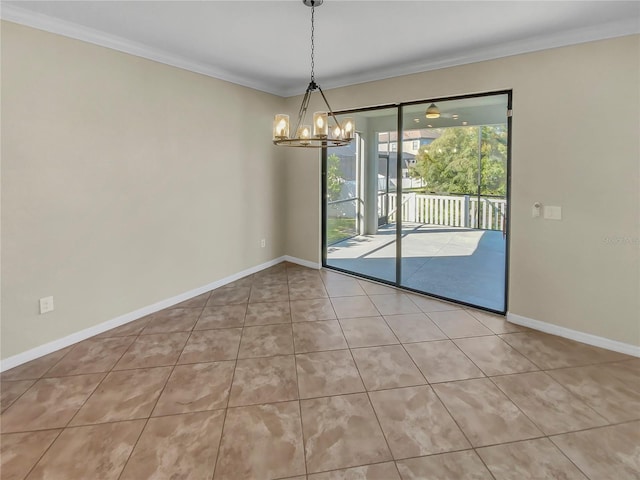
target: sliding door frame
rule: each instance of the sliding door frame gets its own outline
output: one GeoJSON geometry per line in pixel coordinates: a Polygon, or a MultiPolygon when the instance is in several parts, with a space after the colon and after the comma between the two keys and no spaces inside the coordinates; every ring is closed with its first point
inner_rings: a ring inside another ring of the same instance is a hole
{"type": "Polygon", "coordinates": [[[321,150],[321,253],[322,267],[357,277],[396,287],[403,290],[486,311],[503,315],[508,311],[511,226],[511,193],[512,121],[512,103],[513,93],[512,89],[434,98],[337,111],[335,115],[344,115],[386,109],[395,108],[397,117],[397,145],[396,178],[400,180],[402,176],[402,164],[401,160],[403,152],[403,107],[408,106],[490,96],[507,95],[507,150],[506,207],[505,230],[506,234],[505,259],[504,310],[496,310],[408,287],[401,284],[402,276],[402,217],[401,213],[402,181],[397,181],[396,192],[396,203],[398,207],[396,214],[396,280],[393,282],[333,266],[327,264],[327,192],[327,147],[321,150]]]}
{"type": "MultiPolygon", "coordinates": [[[[322,267],[328,268],[348,274],[355,275],[350,271],[327,265],[327,172],[327,164],[328,150],[326,147],[321,149],[321,257],[322,267]]],[[[342,115],[394,108],[398,108],[399,104],[386,104],[376,106],[337,111],[333,113],[336,115],[342,115]]],[[[376,281],[381,281],[376,278],[358,274],[358,276],[376,281]]],[[[395,282],[384,281],[384,283],[396,286],[395,282]]],[[[355,137],[360,141],[360,134],[355,137]]],[[[358,186],[358,197],[360,190],[361,186],[358,186]]],[[[356,150],[359,151],[360,147],[359,145],[356,150]]]]}

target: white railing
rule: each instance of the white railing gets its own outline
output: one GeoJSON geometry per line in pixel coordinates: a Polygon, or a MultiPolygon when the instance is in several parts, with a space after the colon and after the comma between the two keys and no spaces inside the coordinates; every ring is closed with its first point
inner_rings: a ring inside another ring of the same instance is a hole
{"type": "MultiPolygon", "coordinates": [[[[402,220],[406,222],[462,227],[504,231],[506,211],[506,199],[482,197],[467,195],[427,195],[410,193],[402,195],[402,220]]],[[[397,203],[397,195],[389,194],[389,221],[393,223],[396,219],[397,203]]],[[[383,201],[383,197],[379,197],[379,201],[383,201]]]]}

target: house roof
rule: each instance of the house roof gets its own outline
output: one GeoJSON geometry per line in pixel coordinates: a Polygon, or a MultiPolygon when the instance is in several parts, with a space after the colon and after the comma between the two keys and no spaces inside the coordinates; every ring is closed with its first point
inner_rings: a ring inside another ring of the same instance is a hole
{"type": "MultiPolygon", "coordinates": [[[[404,130],[403,141],[408,141],[422,139],[434,139],[438,138],[441,134],[438,130],[432,129],[415,129],[409,130],[404,130]]],[[[386,142],[388,141],[393,142],[397,142],[397,132],[393,131],[394,132],[383,132],[378,134],[378,142],[386,142]]]]}

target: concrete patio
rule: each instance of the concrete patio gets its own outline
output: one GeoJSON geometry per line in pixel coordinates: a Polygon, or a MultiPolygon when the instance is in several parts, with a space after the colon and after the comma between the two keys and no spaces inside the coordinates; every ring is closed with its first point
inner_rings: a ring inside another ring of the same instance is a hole
{"type": "MultiPolygon", "coordinates": [[[[504,311],[506,240],[500,231],[429,225],[404,222],[402,241],[402,286],[498,311],[504,311]]],[[[329,246],[327,250],[327,265],[395,283],[396,231],[395,224],[379,227],[378,234],[357,236],[329,246]]]]}

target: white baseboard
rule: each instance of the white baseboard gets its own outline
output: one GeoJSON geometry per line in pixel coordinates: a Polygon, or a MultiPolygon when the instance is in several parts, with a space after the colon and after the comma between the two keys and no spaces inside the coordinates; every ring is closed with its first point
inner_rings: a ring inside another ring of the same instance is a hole
{"type": "Polygon", "coordinates": [[[313,262],[295,257],[294,257],[286,255],[282,258],[286,261],[306,267],[314,269],[320,269],[321,267],[320,263],[313,262]]]}
{"type": "Polygon", "coordinates": [[[602,348],[637,357],[640,357],[640,346],[630,344],[578,331],[511,313],[507,313],[507,320],[512,323],[555,335],[573,340],[590,345],[602,348]]]}
{"type": "MultiPolygon", "coordinates": [[[[294,263],[298,263],[305,266],[314,265],[309,262],[291,257],[282,256],[208,284],[172,297],[141,308],[56,340],[15,355],[0,361],[0,372],[10,369],[94,336],[174,305],[230,283],[280,263],[285,260],[294,263]]],[[[315,265],[309,268],[320,268],[315,265]]]]}

